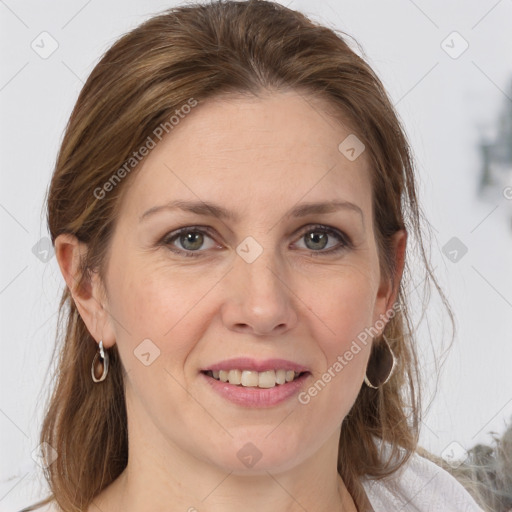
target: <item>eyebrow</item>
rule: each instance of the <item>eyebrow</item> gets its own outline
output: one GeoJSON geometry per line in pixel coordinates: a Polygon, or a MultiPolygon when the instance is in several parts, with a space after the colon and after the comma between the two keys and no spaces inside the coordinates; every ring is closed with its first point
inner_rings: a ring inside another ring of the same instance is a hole
{"type": "MultiPolygon", "coordinates": [[[[239,222],[239,216],[221,206],[210,202],[200,201],[192,201],[174,200],[162,205],[156,206],[149,209],[140,216],[139,221],[142,222],[157,212],[166,211],[180,210],[201,215],[210,216],[235,222],[239,222]]],[[[364,225],[364,215],[360,207],[353,203],[346,201],[334,200],[326,202],[313,202],[300,204],[291,209],[285,216],[285,218],[297,217],[302,217],[313,214],[324,214],[333,213],[342,210],[353,211],[359,214],[364,225]]]]}

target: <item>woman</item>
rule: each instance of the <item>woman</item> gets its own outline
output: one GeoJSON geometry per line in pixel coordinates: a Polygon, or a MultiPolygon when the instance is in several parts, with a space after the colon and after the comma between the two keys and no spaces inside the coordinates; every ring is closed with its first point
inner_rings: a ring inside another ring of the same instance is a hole
{"type": "Polygon", "coordinates": [[[380,81],[339,35],[276,3],[252,0],[180,7],[152,18],[117,41],[97,65],[82,90],[66,130],[48,195],[48,222],[59,265],[67,285],[60,307],[67,320],[57,382],[43,425],[41,440],[54,451],[45,473],[53,495],[46,500],[50,510],[117,511],[214,511],[248,510],[297,511],[481,510],[455,479],[417,453],[420,404],[417,366],[406,298],[408,233],[417,238],[427,273],[412,162],[404,133],[380,81]]]}

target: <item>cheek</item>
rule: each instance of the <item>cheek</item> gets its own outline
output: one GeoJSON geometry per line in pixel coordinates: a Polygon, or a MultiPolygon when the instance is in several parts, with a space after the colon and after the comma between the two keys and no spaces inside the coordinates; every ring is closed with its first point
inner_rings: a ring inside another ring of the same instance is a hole
{"type": "Polygon", "coordinates": [[[360,390],[371,349],[371,338],[367,333],[372,324],[375,290],[367,272],[358,272],[351,270],[335,279],[331,279],[320,294],[309,294],[308,301],[312,310],[310,317],[316,320],[310,324],[315,326],[312,335],[323,355],[323,364],[318,367],[304,401],[311,400],[311,406],[320,410],[335,423],[341,422],[352,406],[360,390]]]}
{"type": "MultiPolygon", "coordinates": [[[[156,346],[153,350],[161,356],[159,363],[165,362],[165,367],[172,371],[176,368],[183,367],[183,362],[206,327],[197,314],[207,302],[207,295],[219,279],[217,275],[195,275],[187,269],[181,272],[171,267],[165,260],[160,264],[150,266],[134,258],[130,261],[120,258],[111,272],[109,281],[111,314],[118,344],[127,371],[133,366],[133,356],[144,341],[149,339],[156,346]]],[[[146,343],[151,349],[151,344],[146,343]]]]}
{"type": "Polygon", "coordinates": [[[202,303],[199,299],[208,292],[209,279],[190,278],[190,274],[175,272],[171,273],[168,266],[149,266],[126,261],[126,266],[119,265],[111,274],[111,302],[113,323],[116,334],[116,341],[124,369],[127,375],[127,383],[131,395],[140,397],[138,401],[146,405],[148,414],[152,415],[155,422],[163,421],[162,428],[190,414],[198,414],[195,403],[189,399],[185,390],[187,379],[184,370],[188,356],[202,335],[204,327],[197,314],[202,303]],[[166,411],[162,415],[153,411],[166,411]]]}
{"type": "Polygon", "coordinates": [[[313,324],[317,326],[316,339],[323,340],[325,347],[329,352],[345,350],[345,346],[358,336],[361,332],[372,325],[376,296],[376,291],[371,274],[361,269],[345,268],[341,272],[331,275],[329,279],[323,281],[324,286],[318,288],[316,292],[307,294],[307,302],[318,321],[313,324]]]}

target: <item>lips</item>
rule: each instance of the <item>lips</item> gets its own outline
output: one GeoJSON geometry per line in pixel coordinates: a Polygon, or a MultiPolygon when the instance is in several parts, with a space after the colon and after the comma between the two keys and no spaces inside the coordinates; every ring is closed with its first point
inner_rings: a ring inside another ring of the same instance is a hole
{"type": "Polygon", "coordinates": [[[291,399],[303,388],[311,373],[305,365],[289,360],[276,358],[261,360],[245,357],[226,359],[212,364],[200,370],[202,377],[212,390],[227,400],[237,405],[251,408],[256,407],[272,407],[291,399]]]}
{"type": "Polygon", "coordinates": [[[303,376],[308,373],[306,367],[295,362],[283,359],[277,359],[257,360],[249,358],[235,358],[216,363],[201,371],[205,375],[218,381],[240,387],[269,389],[289,383],[303,376]]]}
{"type": "Polygon", "coordinates": [[[311,372],[303,372],[293,380],[280,385],[276,384],[271,387],[265,388],[257,386],[255,387],[247,387],[243,385],[234,385],[228,382],[223,382],[208,375],[213,372],[202,372],[199,373],[205,384],[215,393],[224,399],[238,406],[249,408],[264,408],[273,407],[292,399],[307,385],[311,372]]]}
{"type": "Polygon", "coordinates": [[[308,368],[301,364],[289,360],[272,358],[274,359],[259,360],[248,358],[231,358],[233,359],[224,360],[206,367],[201,370],[202,372],[215,371],[245,370],[257,372],[263,372],[271,370],[278,370],[293,371],[297,373],[307,372],[308,368]]]}

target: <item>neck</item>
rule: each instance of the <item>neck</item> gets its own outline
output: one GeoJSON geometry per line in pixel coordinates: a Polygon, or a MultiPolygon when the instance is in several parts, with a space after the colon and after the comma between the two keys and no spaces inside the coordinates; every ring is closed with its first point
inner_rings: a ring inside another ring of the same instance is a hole
{"type": "Polygon", "coordinates": [[[337,458],[339,434],[339,428],[315,454],[289,469],[277,472],[270,470],[241,474],[216,466],[209,461],[200,460],[162,436],[156,427],[150,422],[129,422],[129,462],[122,474],[93,501],[89,512],[121,510],[128,512],[151,510],[155,512],[203,512],[232,512],[242,510],[252,511],[301,512],[308,510],[319,512],[357,512],[356,507],[337,471],[337,458]]]}

